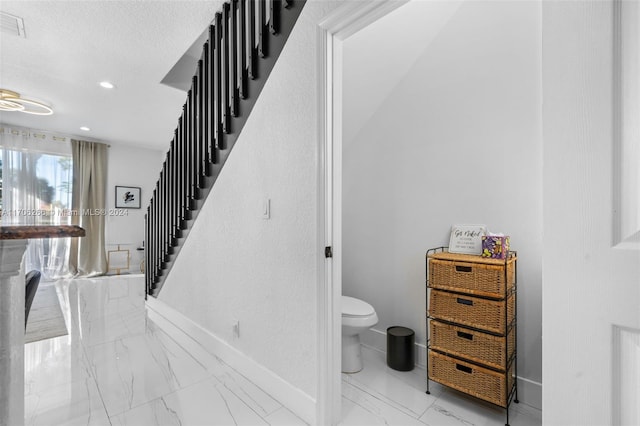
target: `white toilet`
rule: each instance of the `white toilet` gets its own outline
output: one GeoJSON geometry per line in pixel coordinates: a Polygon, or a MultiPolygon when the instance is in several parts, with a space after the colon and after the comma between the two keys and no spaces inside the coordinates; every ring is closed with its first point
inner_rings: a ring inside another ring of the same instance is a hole
{"type": "Polygon", "coordinates": [[[360,342],[360,333],[373,326],[378,323],[378,317],[374,309],[370,304],[358,299],[346,296],[342,296],[342,373],[355,373],[362,370],[363,366],[360,342]]]}

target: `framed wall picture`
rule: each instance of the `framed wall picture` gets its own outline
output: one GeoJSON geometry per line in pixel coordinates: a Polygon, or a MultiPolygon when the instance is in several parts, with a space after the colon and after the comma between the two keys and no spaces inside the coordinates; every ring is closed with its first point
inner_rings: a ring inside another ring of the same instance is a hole
{"type": "Polygon", "coordinates": [[[126,208],[141,209],[141,188],[137,187],[121,186],[115,186],[115,208],[126,208]]]}

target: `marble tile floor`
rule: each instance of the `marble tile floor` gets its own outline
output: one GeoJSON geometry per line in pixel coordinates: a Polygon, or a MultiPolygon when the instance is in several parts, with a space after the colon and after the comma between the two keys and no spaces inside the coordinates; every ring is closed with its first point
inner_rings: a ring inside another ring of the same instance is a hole
{"type": "MultiPolygon", "coordinates": [[[[364,369],[357,374],[342,374],[342,425],[348,426],[356,425],[477,426],[501,426],[505,424],[506,416],[505,410],[440,385],[434,382],[430,383],[430,395],[426,395],[426,371],[420,367],[408,372],[402,372],[391,369],[386,364],[386,355],[382,352],[363,346],[364,369]]],[[[515,426],[538,426],[542,424],[540,411],[524,404],[511,404],[510,415],[510,425],[515,426]]]]}
{"type": "MultiPolygon", "coordinates": [[[[146,309],[144,303],[144,283],[141,274],[91,279],[60,280],[55,284],[70,335],[32,343],[25,345],[25,425],[134,425],[305,425],[300,418],[171,324],[146,309]]],[[[342,425],[504,425],[504,411],[434,384],[431,395],[425,395],[424,370],[397,372],[387,367],[382,353],[364,347],[365,367],[360,373],[342,376],[342,425]]],[[[515,426],[541,425],[540,412],[517,403],[511,411],[511,424],[515,426]]]]}
{"type": "Polygon", "coordinates": [[[25,345],[25,425],[59,426],[64,425],[245,425],[305,425],[302,420],[219,359],[205,351],[181,331],[167,323],[161,327],[147,315],[144,302],[144,285],[143,276],[125,276],[57,281],[56,287],[70,335],[32,343],[25,345]]]}

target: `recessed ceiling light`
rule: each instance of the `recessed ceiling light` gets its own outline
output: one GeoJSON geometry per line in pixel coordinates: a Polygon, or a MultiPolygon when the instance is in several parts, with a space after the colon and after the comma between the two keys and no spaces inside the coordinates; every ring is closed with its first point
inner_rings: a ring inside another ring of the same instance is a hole
{"type": "Polygon", "coordinates": [[[99,83],[101,87],[108,89],[112,89],[115,88],[115,85],[108,81],[103,81],[99,83]]]}
{"type": "Polygon", "coordinates": [[[86,126],[83,126],[79,128],[84,131],[88,131],[92,130],[90,128],[86,126]]]}

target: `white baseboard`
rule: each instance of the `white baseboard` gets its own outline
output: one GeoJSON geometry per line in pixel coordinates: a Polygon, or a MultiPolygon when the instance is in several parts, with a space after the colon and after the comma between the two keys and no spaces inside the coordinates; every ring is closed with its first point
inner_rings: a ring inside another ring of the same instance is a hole
{"type": "Polygon", "coordinates": [[[542,410],[542,383],[536,382],[526,378],[522,377],[518,377],[518,398],[520,402],[530,406],[539,410],[542,410]]]}
{"type": "MultiPolygon", "coordinates": [[[[539,410],[542,410],[542,384],[523,377],[518,377],[518,400],[523,403],[539,410]]],[[[374,329],[369,329],[361,334],[361,343],[384,353],[386,353],[386,331],[374,329]]],[[[415,343],[414,360],[417,368],[426,368],[426,345],[415,343]]]]}
{"type": "Polygon", "coordinates": [[[175,326],[201,345],[205,350],[219,358],[266,392],[272,397],[309,424],[315,424],[316,410],[316,400],[301,390],[292,385],[273,372],[249,357],[171,307],[153,297],[149,297],[146,302],[147,308],[175,326]]]}

